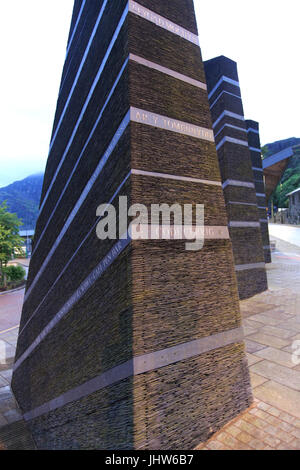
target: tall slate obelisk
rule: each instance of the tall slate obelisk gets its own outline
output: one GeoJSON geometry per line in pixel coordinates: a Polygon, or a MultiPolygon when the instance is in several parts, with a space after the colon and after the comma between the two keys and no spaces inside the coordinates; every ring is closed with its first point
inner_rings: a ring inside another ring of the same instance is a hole
{"type": "Polygon", "coordinates": [[[254,182],[256,191],[257,203],[261,228],[263,246],[265,262],[270,263],[272,262],[270,242],[267,214],[267,205],[265,189],[265,185],[262,162],[259,128],[259,123],[252,120],[246,120],[245,122],[247,130],[248,141],[252,164],[252,168],[254,177],[254,182]]]}
{"type": "Polygon", "coordinates": [[[244,347],[233,258],[218,162],[211,124],[205,79],[192,0],[76,1],[54,125],[22,317],[13,378],[13,389],[39,449],[192,449],[249,405],[252,399],[244,347]],[[128,204],[205,204],[205,245],[201,251],[186,251],[184,240],[99,240],[96,235],[96,210],[99,205],[109,203],[118,207],[119,196],[128,196],[128,204]]]}
{"type": "Polygon", "coordinates": [[[230,235],[232,242],[240,299],[246,299],[264,291],[268,289],[259,212],[257,205],[257,197],[247,133],[236,63],[223,55],[205,62],[205,67],[209,96],[209,100],[218,155],[229,222],[230,235]]]}

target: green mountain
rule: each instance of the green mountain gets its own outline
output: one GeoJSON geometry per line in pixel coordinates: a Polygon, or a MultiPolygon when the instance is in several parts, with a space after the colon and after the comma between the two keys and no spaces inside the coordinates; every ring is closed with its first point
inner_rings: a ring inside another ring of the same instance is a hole
{"type": "Polygon", "coordinates": [[[36,224],[38,214],[44,174],[40,173],[28,177],[21,181],[18,181],[0,189],[0,205],[3,201],[7,201],[9,211],[17,214],[19,218],[23,221],[23,225],[21,226],[21,230],[34,229],[36,224]]]}
{"type": "MultiPolygon", "coordinates": [[[[6,187],[0,188],[0,204],[6,199],[10,213],[16,213],[23,222],[22,230],[30,229],[34,229],[37,221],[44,174],[40,173],[28,177],[23,180],[15,182],[6,187]]],[[[265,145],[262,149],[263,158],[271,156],[283,150],[292,146],[296,148],[294,157],[290,159],[289,163],[280,183],[272,196],[275,206],[280,207],[288,207],[288,201],[287,194],[300,187],[300,138],[290,138],[265,145]]]]}
{"type": "Polygon", "coordinates": [[[275,154],[285,149],[290,147],[294,147],[294,156],[290,159],[286,170],[283,176],[272,197],[275,207],[288,207],[288,199],[287,195],[291,192],[300,187],[300,138],[291,138],[284,140],[278,141],[264,146],[262,150],[263,158],[266,158],[275,154]]]}

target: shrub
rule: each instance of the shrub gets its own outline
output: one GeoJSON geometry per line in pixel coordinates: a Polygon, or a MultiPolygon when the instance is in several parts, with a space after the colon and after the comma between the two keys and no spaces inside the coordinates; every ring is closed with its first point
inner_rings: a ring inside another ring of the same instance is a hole
{"type": "Polygon", "coordinates": [[[18,281],[22,281],[24,278],[26,274],[25,270],[20,266],[17,266],[11,265],[4,268],[4,269],[6,276],[7,274],[8,281],[13,282],[18,281]]]}

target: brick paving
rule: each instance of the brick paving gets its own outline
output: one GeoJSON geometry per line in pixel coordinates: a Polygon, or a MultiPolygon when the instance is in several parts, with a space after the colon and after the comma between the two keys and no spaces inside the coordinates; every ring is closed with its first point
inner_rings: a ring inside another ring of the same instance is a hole
{"type": "Polygon", "coordinates": [[[241,302],[241,308],[247,353],[254,399],[253,406],[227,425],[207,442],[201,445],[196,449],[203,450],[300,450],[300,354],[294,358],[299,361],[294,363],[292,355],[295,351],[295,341],[300,341],[300,248],[280,240],[276,239],[277,250],[273,255],[273,263],[267,267],[268,272],[269,290],[248,300],[241,302]]]}
{"type": "MultiPolygon", "coordinates": [[[[254,398],[253,406],[228,424],[207,442],[199,445],[198,450],[300,450],[300,365],[292,361],[294,341],[300,341],[300,248],[281,241],[277,239],[277,251],[273,256],[273,262],[268,268],[269,291],[241,303],[247,353],[254,398]]],[[[10,388],[10,383],[16,343],[22,302],[24,292],[16,292],[0,297],[0,346],[0,410],[0,447],[8,449],[35,448],[23,421],[10,388]]]]}
{"type": "Polygon", "coordinates": [[[18,327],[17,327],[6,330],[5,332],[0,333],[0,427],[7,425],[22,419],[22,417],[19,411],[18,407],[11,390],[10,386],[12,374],[12,370],[15,354],[15,350],[18,334],[18,327]]]}
{"type": "Polygon", "coordinates": [[[16,346],[17,342],[19,327],[19,323],[24,294],[24,289],[16,292],[2,294],[0,298],[0,395],[0,450],[15,450],[34,449],[35,447],[30,434],[23,419],[17,403],[11,390],[10,386],[16,346]]]}
{"type": "Polygon", "coordinates": [[[219,432],[204,444],[202,444],[195,450],[299,450],[300,446],[300,420],[294,416],[284,412],[262,401],[255,399],[252,407],[229,423],[219,432]]]}

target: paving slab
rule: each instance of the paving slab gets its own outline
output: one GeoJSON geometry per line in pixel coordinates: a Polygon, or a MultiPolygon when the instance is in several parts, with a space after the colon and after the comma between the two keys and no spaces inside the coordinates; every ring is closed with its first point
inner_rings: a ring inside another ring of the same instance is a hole
{"type": "MultiPolygon", "coordinates": [[[[0,429],[2,426],[6,426],[8,423],[5,417],[0,413],[0,429]]],[[[1,451],[1,447],[0,449],[1,451]]]]}
{"type": "Polygon", "coordinates": [[[252,389],[254,389],[260,385],[261,385],[269,380],[265,378],[254,373],[250,371],[250,377],[252,389]]]}
{"type": "Polygon", "coordinates": [[[294,333],[293,331],[287,329],[276,327],[270,326],[263,326],[260,330],[261,333],[267,334],[273,336],[275,336],[282,339],[288,339],[292,337],[293,337],[294,333]]]}
{"type": "Polygon", "coordinates": [[[264,302],[252,300],[246,300],[242,302],[240,306],[242,314],[243,313],[247,313],[248,311],[251,315],[255,314],[257,314],[271,310],[275,309],[278,307],[275,305],[266,305],[264,302]]]}
{"type": "Polygon", "coordinates": [[[299,372],[269,361],[264,360],[251,366],[251,371],[265,378],[284,385],[288,384],[288,387],[295,390],[300,392],[300,374],[299,372]]]}
{"type": "Polygon", "coordinates": [[[280,327],[278,328],[283,328],[291,330],[294,334],[295,335],[299,333],[300,333],[300,322],[297,320],[288,320],[290,321],[282,322],[276,326],[280,327]]]}
{"type": "Polygon", "coordinates": [[[9,424],[14,423],[23,419],[23,417],[21,413],[18,409],[11,409],[4,413],[3,414],[8,423],[9,424]]]}
{"type": "Polygon", "coordinates": [[[0,375],[0,388],[4,387],[8,385],[8,381],[5,379],[0,375]]]}
{"type": "Polygon", "coordinates": [[[299,419],[300,419],[300,392],[292,389],[291,388],[273,381],[268,381],[255,389],[255,397],[281,410],[286,412],[299,419]]]}
{"type": "Polygon", "coordinates": [[[250,318],[244,319],[243,320],[243,326],[246,327],[250,327],[257,330],[258,329],[262,328],[264,325],[265,324],[255,321],[253,321],[251,317],[250,318]]]}
{"type": "Polygon", "coordinates": [[[259,314],[251,316],[251,320],[257,321],[264,324],[265,325],[277,326],[278,325],[285,319],[283,318],[277,318],[263,314],[259,314]]]}
{"type": "Polygon", "coordinates": [[[6,370],[0,371],[0,377],[4,379],[8,382],[11,382],[12,375],[13,371],[13,369],[8,369],[6,370]]]}
{"type": "Polygon", "coordinates": [[[251,354],[255,353],[260,350],[265,348],[266,346],[256,342],[252,341],[248,339],[245,339],[245,341],[246,349],[247,353],[251,353],[251,354]]]}
{"type": "Polygon", "coordinates": [[[0,332],[19,325],[24,296],[24,289],[13,293],[6,293],[0,296],[0,332]]]}
{"type": "Polygon", "coordinates": [[[261,358],[274,362],[282,366],[289,368],[294,368],[297,366],[293,363],[292,359],[292,355],[293,354],[270,347],[263,350],[257,352],[256,355],[261,358]]]}
{"type": "Polygon", "coordinates": [[[249,336],[247,339],[248,340],[267,346],[275,347],[276,348],[280,348],[280,349],[289,345],[291,341],[281,339],[273,336],[262,333],[259,332],[249,336]]]}
{"type": "Polygon", "coordinates": [[[260,330],[257,328],[255,328],[247,326],[244,325],[243,328],[245,337],[246,336],[248,336],[256,333],[260,330]]]}
{"type": "Polygon", "coordinates": [[[273,310],[269,310],[262,313],[266,317],[281,320],[289,320],[295,316],[295,314],[294,312],[292,313],[288,311],[287,310],[288,306],[286,304],[284,309],[283,310],[281,306],[273,310]]]}
{"type": "Polygon", "coordinates": [[[247,353],[247,357],[249,366],[253,365],[254,364],[263,360],[262,358],[257,356],[258,355],[254,355],[250,353],[247,353]]]}

